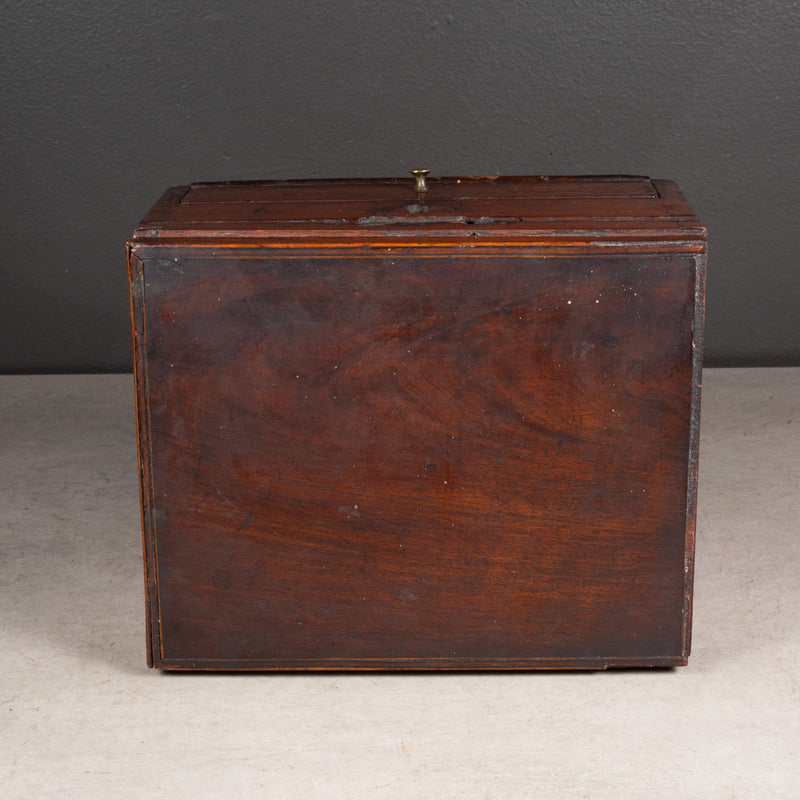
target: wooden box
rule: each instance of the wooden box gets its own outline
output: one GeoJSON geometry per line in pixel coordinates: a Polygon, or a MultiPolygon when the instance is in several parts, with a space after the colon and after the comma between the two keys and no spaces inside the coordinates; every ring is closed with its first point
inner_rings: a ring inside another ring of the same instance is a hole
{"type": "Polygon", "coordinates": [[[138,227],[129,244],[144,534],[149,664],[163,669],[524,669],[683,665],[689,655],[706,234],[672,182],[625,176],[430,178],[209,183],[170,188],[138,227]]]}

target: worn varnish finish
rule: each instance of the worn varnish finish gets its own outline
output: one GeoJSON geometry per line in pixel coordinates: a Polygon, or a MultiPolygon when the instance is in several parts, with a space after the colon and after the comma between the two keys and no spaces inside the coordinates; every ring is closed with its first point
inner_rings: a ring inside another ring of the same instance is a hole
{"type": "Polygon", "coordinates": [[[140,442],[150,664],[166,669],[444,669],[684,665],[689,654],[705,233],[673,184],[644,178],[599,178],[429,179],[429,193],[416,195],[413,180],[199,184],[169,190],[139,227],[129,245],[140,442]]]}

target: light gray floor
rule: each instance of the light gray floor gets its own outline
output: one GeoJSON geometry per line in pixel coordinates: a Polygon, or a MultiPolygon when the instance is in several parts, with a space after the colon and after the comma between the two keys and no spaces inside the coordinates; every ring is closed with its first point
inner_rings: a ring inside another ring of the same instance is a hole
{"type": "Polygon", "coordinates": [[[2,377],[0,385],[0,797],[165,798],[559,798],[800,798],[800,370],[706,370],[704,390],[693,656],[688,667],[670,671],[587,673],[377,675],[171,675],[146,670],[132,378],[125,376],[2,377]]]}

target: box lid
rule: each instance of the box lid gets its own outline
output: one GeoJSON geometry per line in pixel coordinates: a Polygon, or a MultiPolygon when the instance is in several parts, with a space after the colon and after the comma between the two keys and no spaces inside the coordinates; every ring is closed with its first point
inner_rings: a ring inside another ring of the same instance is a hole
{"type": "Polygon", "coordinates": [[[414,242],[529,243],[536,242],[569,244],[672,242],[693,250],[704,248],[705,231],[675,183],[641,176],[485,176],[457,177],[407,178],[228,182],[200,183],[170,188],[137,227],[130,243],[201,244],[231,240],[261,244],[282,243],[389,242],[406,245],[414,242]]]}

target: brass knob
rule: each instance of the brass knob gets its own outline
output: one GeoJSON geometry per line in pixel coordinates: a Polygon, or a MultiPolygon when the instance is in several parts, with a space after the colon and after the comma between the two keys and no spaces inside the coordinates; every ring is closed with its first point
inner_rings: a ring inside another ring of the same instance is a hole
{"type": "Polygon", "coordinates": [[[426,177],[430,171],[429,169],[413,169],[409,171],[414,176],[416,181],[415,188],[416,192],[427,192],[429,188],[426,183],[426,177]]]}

